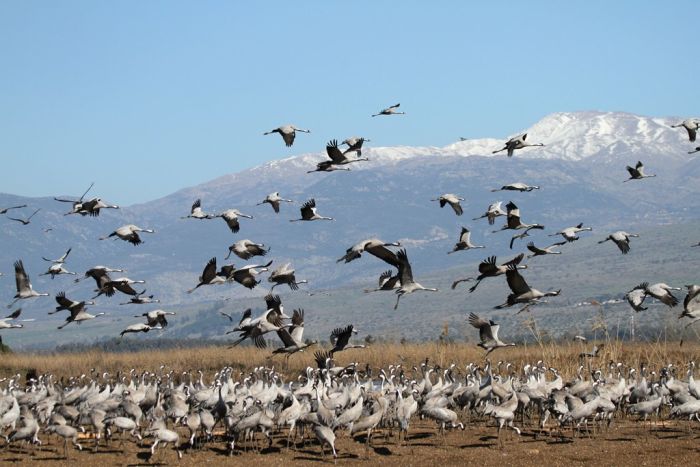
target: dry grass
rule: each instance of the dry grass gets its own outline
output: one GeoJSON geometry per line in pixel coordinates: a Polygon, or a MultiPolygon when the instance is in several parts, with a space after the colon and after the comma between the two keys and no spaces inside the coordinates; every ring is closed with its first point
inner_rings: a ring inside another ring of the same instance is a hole
{"type": "MultiPolygon", "coordinates": [[[[40,373],[51,373],[59,377],[77,376],[94,369],[99,372],[108,372],[113,375],[118,372],[127,373],[133,368],[140,372],[145,370],[157,373],[163,364],[166,372],[173,370],[176,374],[189,370],[201,370],[208,376],[228,365],[240,371],[247,371],[258,366],[273,366],[290,378],[296,377],[308,366],[315,366],[313,351],[296,354],[289,359],[289,369],[283,369],[284,357],[270,357],[271,352],[250,347],[227,349],[221,346],[129,353],[110,353],[95,351],[85,353],[41,354],[26,353],[4,354],[0,357],[0,377],[10,376],[34,368],[40,373]]],[[[336,355],[336,365],[346,365],[351,362],[358,362],[363,368],[367,363],[373,368],[386,367],[391,364],[401,363],[408,370],[428,358],[432,364],[437,364],[444,368],[454,363],[461,367],[470,362],[483,363],[484,351],[472,344],[460,343],[445,343],[399,344],[375,344],[366,349],[349,350],[336,355]]],[[[700,345],[687,343],[681,346],[677,342],[633,343],[618,341],[601,341],[605,344],[598,358],[592,360],[592,367],[605,367],[609,361],[621,362],[630,367],[638,367],[644,362],[652,369],[671,363],[684,369],[689,361],[699,359],[700,345]]],[[[578,343],[548,343],[541,340],[533,345],[500,349],[490,355],[493,362],[502,361],[512,362],[518,370],[526,363],[532,364],[541,359],[548,366],[557,368],[567,378],[573,376],[581,363],[579,353],[586,349],[590,350],[593,344],[589,342],[585,346],[578,343]]],[[[533,334],[537,335],[537,330],[533,328],[533,334]]]]}

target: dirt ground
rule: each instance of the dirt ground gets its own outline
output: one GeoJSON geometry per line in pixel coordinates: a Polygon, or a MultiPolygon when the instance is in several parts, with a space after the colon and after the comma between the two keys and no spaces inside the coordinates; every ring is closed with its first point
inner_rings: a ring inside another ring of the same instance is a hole
{"type": "MultiPolygon", "coordinates": [[[[533,429],[525,428],[520,438],[515,433],[504,435],[505,446],[500,449],[493,424],[480,422],[468,426],[464,432],[459,430],[448,432],[444,440],[437,432],[432,421],[422,420],[411,426],[408,445],[398,446],[395,435],[387,439],[388,430],[380,431],[373,435],[371,448],[365,449],[365,435],[356,435],[354,439],[343,433],[335,443],[338,454],[337,464],[350,465],[417,466],[454,465],[484,465],[488,466],[521,465],[580,465],[587,464],[623,466],[630,465],[696,465],[700,458],[700,424],[693,425],[694,432],[689,432],[687,422],[666,422],[665,427],[654,424],[651,433],[648,427],[629,420],[617,421],[606,431],[595,433],[590,437],[578,435],[572,439],[570,429],[565,430],[564,438],[534,433],[533,429]]],[[[287,451],[284,433],[275,434],[271,448],[266,446],[259,452],[237,450],[230,458],[223,441],[216,440],[197,450],[183,449],[183,459],[178,461],[176,452],[169,446],[150,457],[150,439],[141,448],[130,441],[124,442],[124,452],[116,439],[107,446],[101,444],[98,453],[92,453],[93,440],[84,439],[80,441],[86,449],[81,452],[69,447],[69,460],[64,459],[62,440],[47,437],[43,432],[40,436],[44,444],[31,452],[31,447],[21,446],[0,447],[0,464],[43,465],[207,465],[264,463],[265,466],[315,465],[333,464],[332,456],[321,457],[321,448],[315,440],[287,451]]],[[[185,431],[181,431],[181,439],[186,439],[185,431]]]]}

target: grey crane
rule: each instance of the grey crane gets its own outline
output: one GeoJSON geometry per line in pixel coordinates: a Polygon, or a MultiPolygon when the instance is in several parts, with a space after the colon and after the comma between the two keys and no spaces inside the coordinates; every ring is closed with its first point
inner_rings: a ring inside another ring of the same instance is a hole
{"type": "Polygon", "coordinates": [[[24,225],[29,225],[31,220],[40,210],[41,212],[41,208],[37,208],[27,219],[17,218],[7,216],[8,219],[13,220],[19,222],[24,225]]]}
{"type": "Polygon", "coordinates": [[[281,339],[283,346],[274,350],[272,354],[277,354],[284,353],[287,367],[289,357],[295,353],[300,352],[309,347],[318,344],[318,341],[312,340],[307,343],[303,341],[304,323],[304,309],[297,309],[293,311],[290,328],[283,327],[277,330],[278,337],[281,339]]]}
{"type": "Polygon", "coordinates": [[[692,151],[688,151],[688,154],[693,154],[699,152],[700,152],[700,146],[698,147],[697,147],[693,150],[692,151]]]}
{"type": "Polygon", "coordinates": [[[353,334],[356,334],[360,331],[351,324],[343,328],[336,328],[331,332],[330,341],[333,348],[329,351],[329,355],[333,358],[333,354],[345,350],[356,348],[366,348],[366,346],[361,344],[351,344],[350,340],[353,334]]]}
{"type": "Polygon", "coordinates": [[[301,217],[302,218],[289,220],[292,222],[303,221],[326,220],[335,220],[331,217],[326,217],[322,216],[317,213],[316,203],[314,197],[305,202],[300,209],[301,217]]]}
{"type": "Polygon", "coordinates": [[[322,452],[322,456],[325,457],[325,445],[328,445],[331,449],[334,459],[337,459],[338,456],[334,445],[336,438],[334,431],[330,427],[317,423],[313,425],[312,429],[321,446],[322,452]]]}
{"type": "Polygon", "coordinates": [[[10,308],[19,300],[42,296],[49,296],[49,293],[40,293],[35,291],[32,286],[28,275],[24,267],[22,260],[17,260],[14,264],[16,288],[17,292],[14,297],[13,301],[6,307],[10,308]]]}
{"type": "Polygon", "coordinates": [[[430,201],[438,201],[442,209],[448,203],[457,215],[460,216],[464,213],[460,202],[465,200],[465,198],[450,193],[446,193],[430,201]]]}
{"type": "Polygon", "coordinates": [[[636,238],[640,236],[637,234],[632,234],[622,231],[616,231],[608,236],[603,240],[598,241],[599,245],[608,241],[613,241],[620,250],[622,254],[626,254],[630,251],[630,247],[629,243],[631,238],[636,238]]]}
{"type": "Polygon", "coordinates": [[[125,295],[134,296],[140,295],[132,286],[134,284],[142,284],[146,282],[142,280],[133,280],[127,277],[121,277],[114,279],[109,278],[109,276],[101,276],[99,283],[99,288],[95,290],[98,294],[93,297],[93,300],[103,294],[109,297],[114,295],[117,290],[125,295]]]}
{"type": "Polygon", "coordinates": [[[527,310],[529,306],[542,302],[542,298],[556,296],[560,295],[561,290],[542,292],[529,286],[519,271],[516,265],[509,265],[506,274],[507,283],[512,292],[504,303],[495,307],[496,309],[500,309],[512,306],[519,303],[525,303],[524,307],[520,309],[518,313],[527,310]]]}
{"type": "Polygon", "coordinates": [[[505,185],[500,188],[491,190],[492,192],[503,191],[511,191],[528,192],[541,188],[538,186],[531,186],[521,182],[517,182],[505,185]]]}
{"type": "Polygon", "coordinates": [[[141,291],[143,292],[137,294],[137,295],[130,298],[129,302],[120,303],[120,305],[139,304],[161,303],[159,299],[154,299],[154,295],[145,295],[146,290],[141,291]]]}
{"type": "Polygon", "coordinates": [[[688,137],[690,142],[696,142],[696,137],[697,131],[700,126],[700,122],[696,120],[692,119],[687,119],[680,123],[675,125],[671,125],[671,128],[676,128],[683,127],[687,131],[688,137]]]}
{"type": "Polygon", "coordinates": [[[100,198],[93,198],[87,201],[83,201],[79,206],[79,210],[75,211],[76,206],[74,206],[74,210],[70,212],[64,215],[76,214],[80,214],[82,216],[88,215],[92,217],[96,217],[99,216],[101,209],[119,209],[119,205],[111,205],[106,203],[100,198]]]}
{"type": "Polygon", "coordinates": [[[550,237],[560,235],[568,242],[572,242],[578,240],[579,238],[577,234],[584,231],[590,231],[594,230],[590,227],[583,227],[583,223],[579,223],[578,225],[571,227],[565,228],[558,232],[549,235],[550,237]]]}
{"type": "Polygon", "coordinates": [[[511,138],[505,143],[504,147],[498,150],[493,151],[492,153],[495,154],[503,151],[507,151],[507,156],[511,158],[514,154],[514,150],[521,149],[528,147],[539,146],[545,146],[541,143],[529,143],[526,141],[527,137],[527,133],[524,133],[511,138]]]}
{"type": "Polygon", "coordinates": [[[87,321],[106,314],[102,312],[94,314],[87,313],[86,308],[86,302],[80,302],[76,305],[74,305],[69,308],[70,314],[66,319],[65,323],[59,326],[58,325],[58,329],[62,329],[69,324],[74,322],[80,325],[83,321],[87,321]]]}
{"type": "Polygon", "coordinates": [[[400,298],[405,295],[418,291],[424,291],[437,292],[438,288],[431,288],[425,287],[414,281],[413,276],[412,269],[405,249],[402,249],[397,252],[397,257],[399,262],[398,273],[401,283],[401,287],[396,290],[397,300],[394,309],[397,309],[399,304],[400,298]]]}
{"type": "Polygon", "coordinates": [[[307,171],[307,173],[322,172],[329,172],[341,170],[346,171],[352,170],[348,167],[340,167],[335,164],[329,160],[323,160],[325,161],[318,162],[315,169],[307,171]]]}
{"type": "Polygon", "coordinates": [[[95,305],[95,301],[81,301],[79,302],[69,299],[66,295],[64,291],[60,291],[55,295],[55,300],[58,304],[54,311],[47,312],[50,315],[64,310],[71,311],[74,309],[85,309],[85,305],[95,305]]]}
{"type": "Polygon", "coordinates": [[[648,285],[646,281],[626,293],[625,297],[628,302],[634,311],[638,312],[643,311],[648,309],[647,307],[643,307],[643,303],[647,296],[646,289],[648,285]]]}
{"type": "Polygon", "coordinates": [[[113,272],[125,272],[125,270],[116,268],[112,268],[100,265],[98,265],[86,271],[83,277],[74,279],[74,282],[79,282],[83,279],[88,278],[93,278],[96,282],[98,288],[101,288],[103,282],[109,281],[111,280],[108,275],[108,273],[113,272]]]}
{"type": "Polygon", "coordinates": [[[326,146],[326,152],[330,160],[333,165],[345,165],[356,162],[363,161],[367,161],[370,159],[361,157],[351,158],[347,157],[347,155],[350,151],[349,150],[344,152],[340,149],[337,140],[334,139],[328,142],[326,146]]]}
{"type": "Polygon", "coordinates": [[[295,141],[296,132],[310,133],[310,130],[306,129],[302,129],[297,127],[293,125],[284,125],[264,133],[266,135],[276,133],[280,134],[284,142],[287,147],[291,147],[295,141]]]}
{"type": "Polygon", "coordinates": [[[690,326],[700,319],[700,285],[686,285],[687,293],[684,302],[684,307],[683,312],[679,315],[679,319],[686,317],[693,319],[686,327],[690,326]]]}
{"type": "Polygon", "coordinates": [[[242,213],[236,209],[228,209],[219,214],[213,216],[216,217],[221,217],[225,221],[227,225],[233,233],[237,233],[240,230],[239,217],[253,219],[253,216],[242,213]]]}
{"type": "Polygon", "coordinates": [[[629,166],[625,166],[630,175],[630,177],[622,182],[627,182],[633,180],[638,180],[646,178],[656,177],[656,174],[644,174],[644,166],[642,162],[638,161],[635,167],[629,166]]]}
{"type": "Polygon", "coordinates": [[[379,113],[373,114],[372,117],[380,116],[380,115],[384,116],[395,115],[402,115],[406,113],[404,112],[396,110],[400,107],[400,103],[391,106],[387,108],[382,109],[379,113]]]}
{"type": "Polygon", "coordinates": [[[187,291],[187,293],[191,293],[195,290],[201,286],[205,285],[209,285],[222,284],[227,282],[227,277],[223,275],[217,273],[217,262],[215,256],[208,261],[203,270],[202,274],[199,278],[198,284],[193,288],[187,291]]]}
{"type": "Polygon", "coordinates": [[[10,206],[12,207],[2,208],[0,210],[0,215],[4,215],[5,214],[10,210],[15,209],[19,209],[27,207],[27,205],[25,204],[24,205],[10,206]]]}
{"type": "Polygon", "coordinates": [[[62,256],[57,259],[49,259],[45,257],[42,256],[42,259],[48,262],[50,262],[56,264],[64,264],[68,256],[72,250],[72,248],[69,248],[62,256]]]}
{"type": "Polygon", "coordinates": [[[297,280],[295,274],[295,269],[291,267],[291,263],[286,263],[273,270],[268,278],[268,282],[274,283],[270,290],[271,292],[277,285],[287,284],[291,290],[298,290],[298,285],[308,283],[308,280],[297,280]]]}
{"type": "Polygon", "coordinates": [[[0,319],[0,330],[6,329],[23,328],[24,326],[20,323],[10,323],[10,321],[16,320],[20,315],[22,310],[23,309],[19,308],[4,318],[0,319]]]}
{"type": "Polygon", "coordinates": [[[181,217],[181,219],[185,219],[190,218],[202,220],[207,219],[212,219],[216,217],[210,214],[204,212],[201,207],[201,198],[194,201],[191,207],[190,213],[186,216],[181,217]]]}
{"type": "Polygon", "coordinates": [[[378,287],[374,289],[365,289],[364,292],[368,293],[380,291],[389,291],[397,289],[401,287],[400,278],[398,271],[395,275],[390,269],[380,274],[378,281],[378,287]]]}
{"type": "Polygon", "coordinates": [[[476,345],[488,351],[484,356],[486,356],[494,350],[502,347],[515,346],[515,343],[505,343],[498,338],[498,333],[500,326],[491,320],[486,321],[474,313],[470,313],[468,320],[471,325],[479,330],[480,342],[476,345]]]}
{"type": "Polygon", "coordinates": [[[349,147],[343,152],[345,153],[356,152],[358,157],[363,153],[361,152],[363,144],[366,142],[370,142],[370,140],[366,138],[360,137],[351,137],[342,141],[341,145],[346,145],[349,147]]]}
{"type": "Polygon", "coordinates": [[[651,285],[647,285],[645,289],[645,293],[650,296],[660,301],[666,305],[670,307],[675,307],[678,303],[678,299],[670,291],[675,290],[681,291],[682,289],[678,287],[672,287],[664,283],[656,283],[651,285]]]}
{"type": "Polygon", "coordinates": [[[471,220],[478,220],[483,218],[487,218],[489,225],[493,225],[497,217],[503,216],[507,216],[507,212],[502,209],[502,203],[503,202],[500,201],[490,204],[486,212],[482,215],[471,220]]]}
{"type": "Polygon", "coordinates": [[[143,242],[138,234],[142,232],[147,233],[155,233],[155,230],[151,229],[145,229],[141,228],[136,225],[132,224],[128,224],[118,228],[113,232],[106,236],[100,238],[100,240],[104,240],[113,237],[126,241],[136,246],[143,242]]]}
{"type": "Polygon", "coordinates": [[[69,271],[64,268],[63,264],[52,264],[49,268],[45,273],[40,274],[41,276],[46,275],[50,275],[52,280],[58,275],[77,275],[77,273],[69,271]]]}
{"type": "Polygon", "coordinates": [[[229,252],[225,259],[229,259],[231,252],[243,260],[247,260],[255,256],[265,256],[269,251],[269,247],[266,251],[264,244],[252,242],[250,239],[242,239],[229,246],[229,252]]]}
{"type": "Polygon", "coordinates": [[[377,238],[370,238],[357,243],[351,247],[347,249],[345,255],[338,259],[337,262],[343,261],[347,263],[361,257],[362,252],[366,252],[398,268],[399,263],[396,254],[386,247],[392,246],[397,247],[401,246],[400,242],[385,242],[377,238]]]}
{"type": "Polygon", "coordinates": [[[255,288],[260,282],[256,278],[256,276],[263,272],[268,271],[268,267],[272,264],[272,260],[265,264],[247,265],[241,268],[237,268],[233,265],[226,265],[221,268],[220,274],[228,279],[228,281],[234,281],[249,289],[255,288]]]}
{"type": "Polygon", "coordinates": [[[562,254],[562,252],[553,250],[555,247],[564,245],[568,242],[564,241],[565,242],[558,242],[548,246],[542,248],[535,246],[534,242],[530,242],[526,245],[529,251],[533,252],[533,254],[527,256],[529,258],[551,254],[562,254]]]}
{"type": "Polygon", "coordinates": [[[138,323],[136,324],[130,325],[126,328],[120,332],[120,337],[122,337],[126,334],[131,333],[141,333],[139,332],[147,333],[153,330],[159,330],[163,328],[160,326],[151,326],[145,323],[138,323]]]}
{"type": "Polygon", "coordinates": [[[509,267],[513,266],[519,269],[527,269],[527,265],[519,265],[525,256],[522,253],[514,258],[500,265],[497,264],[497,257],[493,256],[489,257],[480,263],[478,269],[480,274],[476,279],[472,278],[459,279],[453,282],[451,288],[455,289],[458,284],[462,282],[466,282],[475,280],[476,284],[468,290],[470,293],[474,292],[482,280],[489,277],[496,277],[505,274],[509,267]]]}
{"type": "Polygon", "coordinates": [[[133,316],[136,317],[145,317],[148,325],[152,327],[160,326],[165,329],[168,325],[167,316],[175,316],[177,312],[165,311],[161,309],[157,309],[138,315],[133,316]]]}
{"type": "Polygon", "coordinates": [[[49,268],[47,272],[40,275],[51,275],[51,278],[54,279],[56,275],[63,274],[73,275],[77,275],[77,273],[66,270],[63,266],[66,260],[72,249],[73,248],[69,248],[60,258],[53,260],[49,259],[45,257],[42,257],[45,261],[53,263],[49,268]]]}
{"type": "Polygon", "coordinates": [[[250,338],[258,348],[266,348],[267,344],[263,336],[270,332],[275,332],[290,325],[286,325],[281,321],[285,316],[274,308],[268,308],[262,315],[254,319],[244,317],[237,329],[233,329],[240,332],[239,338],[232,343],[231,347],[235,347],[246,339],[250,338]]]}
{"type": "Polygon", "coordinates": [[[81,196],[78,200],[74,200],[64,199],[54,197],[54,200],[67,203],[72,203],[72,210],[64,215],[76,214],[79,213],[83,210],[82,204],[83,206],[83,199],[92,188],[95,185],[93,181],[88,188],[81,196]]]}
{"type": "Polygon", "coordinates": [[[471,234],[470,230],[463,226],[461,229],[459,240],[454,246],[453,250],[449,251],[448,254],[454,253],[458,251],[465,251],[471,249],[478,249],[485,248],[485,246],[476,245],[472,244],[470,238],[471,234]]]}
{"type": "Polygon", "coordinates": [[[500,229],[492,232],[495,233],[504,230],[523,230],[523,232],[515,235],[511,238],[510,246],[511,250],[515,239],[521,238],[529,236],[529,231],[534,229],[543,230],[544,226],[536,223],[530,224],[523,223],[520,216],[519,208],[511,201],[506,205],[507,211],[507,220],[505,225],[500,229]]]}
{"type": "Polygon", "coordinates": [[[266,203],[271,205],[275,213],[279,213],[280,209],[280,203],[283,202],[292,203],[293,201],[289,199],[285,199],[281,197],[279,192],[274,192],[267,195],[265,199],[261,202],[256,205],[261,205],[266,203]]]}

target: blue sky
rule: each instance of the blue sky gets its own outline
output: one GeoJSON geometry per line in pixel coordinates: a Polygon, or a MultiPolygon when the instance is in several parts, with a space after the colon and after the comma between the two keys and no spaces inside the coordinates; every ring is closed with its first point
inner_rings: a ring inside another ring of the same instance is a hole
{"type": "Polygon", "coordinates": [[[530,125],[553,111],[619,110],[648,115],[697,116],[697,83],[700,62],[696,57],[696,2],[592,1],[575,3],[554,1],[451,2],[402,1],[302,2],[179,2],[7,1],[0,3],[0,161],[0,192],[37,196],[81,193],[92,180],[103,199],[124,205],[151,200],[216,177],[289,155],[322,150],[327,140],[363,134],[376,145],[445,145],[463,137],[504,137],[530,125]],[[299,136],[290,151],[277,135],[263,136],[264,132],[288,122],[313,131],[299,136]],[[370,114],[399,101],[407,116],[371,119],[370,114]]]}

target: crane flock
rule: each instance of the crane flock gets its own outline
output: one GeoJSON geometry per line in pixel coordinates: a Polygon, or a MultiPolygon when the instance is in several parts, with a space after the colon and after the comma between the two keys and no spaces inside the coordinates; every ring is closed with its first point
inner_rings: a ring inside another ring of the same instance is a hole
{"type": "MultiPolygon", "coordinates": [[[[365,445],[371,445],[375,430],[398,428],[398,439],[409,440],[411,421],[419,416],[434,420],[439,433],[465,426],[457,409],[495,421],[499,443],[504,427],[520,435],[523,428],[514,426],[518,414],[538,412],[542,429],[551,417],[560,427],[587,428],[588,421],[602,425],[622,413],[659,417],[664,406],[672,406],[668,415],[700,419],[700,391],[693,379],[694,362],[688,371],[688,382],[676,379],[676,369],[665,365],[654,378],[647,379],[644,367],[623,373],[620,364],[592,371],[588,380],[580,367],[578,376],[566,385],[558,371],[539,362],[522,367],[520,374],[486,364],[467,363],[462,377],[453,365],[446,370],[424,363],[409,376],[400,365],[380,370],[380,383],[368,368],[362,371],[357,363],[334,367],[338,352],[368,347],[350,342],[359,331],[353,324],[341,325],[331,332],[329,352],[316,351],[317,369],[309,367],[296,383],[282,384],[283,376],[271,368],[258,367],[238,381],[232,368],[222,368],[209,383],[184,375],[145,373],[116,377],[94,375],[88,385],[80,377],[59,383],[50,375],[41,375],[22,388],[18,377],[10,378],[0,390],[0,431],[9,445],[21,441],[40,446],[39,432],[63,439],[64,456],[68,457],[68,443],[82,451],[78,431],[93,431],[95,451],[118,430],[141,442],[143,437],[154,437],[150,450],[153,455],[158,446],[172,444],[179,459],[186,444],[189,449],[216,439],[214,428],[218,428],[230,454],[238,445],[251,446],[257,431],[271,444],[273,431],[288,426],[287,445],[307,428],[319,441],[323,456],[327,446],[335,459],[338,455],[335,443],[339,430],[365,434],[365,445]],[[178,426],[186,426],[190,434],[186,443],[180,440],[178,426]],[[436,384],[430,375],[440,374],[436,384]]],[[[290,262],[270,270],[273,263],[218,266],[216,256],[207,261],[197,282],[187,293],[192,293],[203,286],[237,283],[252,290],[261,284],[260,275],[269,272],[264,312],[254,317],[250,308],[243,313],[237,326],[225,334],[237,334],[232,347],[249,340],[258,348],[267,348],[266,336],[277,334],[281,345],[271,352],[285,355],[285,366],[292,356],[320,343],[304,338],[306,310],[299,308],[287,316],[279,296],[271,294],[276,286],[286,284],[292,292],[309,281],[298,279],[290,262]]],[[[349,264],[366,253],[391,267],[380,275],[377,288],[364,291],[391,291],[397,296],[393,309],[398,309],[401,298],[419,291],[440,292],[417,282],[405,245],[369,237],[348,248],[336,262],[349,264]]],[[[124,270],[96,265],[74,282],[91,277],[96,283],[95,298],[78,301],[68,298],[63,290],[54,296],[58,306],[48,313],[70,312],[59,329],[106,315],[86,311],[99,296],[112,297],[118,292],[130,298],[119,305],[153,304],[161,301],[133,287],[146,281],[110,275],[124,270]]],[[[483,279],[504,275],[510,291],[504,303],[494,305],[494,310],[520,305],[519,313],[562,294],[561,289],[541,291],[530,286],[523,275],[525,254],[499,264],[493,255],[479,264],[477,276],[454,280],[452,290],[462,282],[476,282],[468,291],[473,294],[483,279]]],[[[370,159],[361,155],[367,138],[351,137],[339,144],[335,138],[324,147],[328,157],[307,172],[350,171],[350,165],[370,159]]],[[[523,222],[516,203],[495,201],[475,221],[485,217],[492,226],[497,217],[506,217],[506,223],[498,231],[513,230],[509,248],[533,230],[545,230],[543,224],[523,222]]],[[[645,310],[644,303],[648,296],[671,308],[680,304],[673,292],[683,290],[664,283],[643,283],[624,294],[635,313],[645,310]]],[[[473,313],[464,318],[479,332],[478,346],[486,350],[485,356],[500,348],[516,345],[500,339],[498,323],[473,313]]],[[[239,218],[255,219],[232,208],[218,213],[204,212],[201,199],[196,199],[182,219],[210,220],[222,217],[233,234],[240,232],[239,218]]],[[[128,325],[119,335],[165,330],[175,312],[156,309],[133,316],[145,321],[128,325]]],[[[526,244],[531,257],[565,254],[555,249],[577,241],[580,233],[594,230],[582,223],[548,234],[565,240],[545,247],[526,244]]],[[[85,199],[93,184],[77,199],[54,198],[73,207],[64,215],[99,216],[101,209],[120,209],[97,198],[85,199]]],[[[226,261],[233,255],[244,261],[270,254],[271,247],[244,238],[229,245],[226,261]]],[[[15,262],[16,293],[8,309],[18,301],[50,295],[35,291],[21,258],[15,262]]],[[[157,235],[155,229],[127,224],[98,239],[115,238],[140,246],[143,232],[157,235]]],[[[700,285],[688,285],[680,317],[700,321],[700,285]]],[[[528,142],[526,133],[510,138],[495,154],[505,151],[512,158],[517,150],[545,145],[528,142]]],[[[640,235],[617,230],[597,243],[614,242],[623,255],[630,253],[630,239],[640,235]]],[[[42,258],[51,264],[43,276],[78,275],[65,267],[71,248],[57,259],[42,258]]],[[[300,217],[289,221],[336,220],[319,214],[314,196],[300,206],[300,217]]],[[[451,207],[457,216],[464,214],[464,197],[447,192],[432,200],[451,207]]],[[[472,244],[470,228],[462,225],[459,239],[450,253],[488,247],[472,244]]],[[[292,146],[297,132],[311,133],[290,124],[263,134],[279,133],[287,147],[292,146]]],[[[22,329],[20,308],[0,320],[0,330],[22,329]]],[[[274,191],[257,205],[270,204],[277,215],[283,203],[295,204],[274,191]]],[[[28,207],[20,205],[0,209],[7,218],[26,226],[42,209],[36,209],[27,217],[11,217],[6,213],[28,207]]],[[[627,167],[628,181],[654,177],[645,173],[642,161],[627,167]]],[[[541,187],[517,182],[490,191],[530,192],[541,187]]],[[[694,142],[700,122],[688,119],[677,126],[686,129],[690,142],[694,142]]],[[[371,116],[404,115],[397,104],[371,116]]],[[[598,357],[600,346],[579,355],[589,361],[598,357]]],[[[233,323],[233,315],[221,313],[233,323]]]]}

